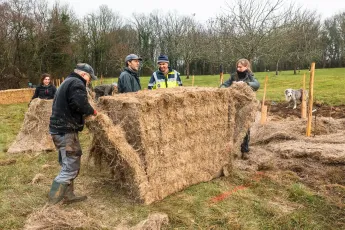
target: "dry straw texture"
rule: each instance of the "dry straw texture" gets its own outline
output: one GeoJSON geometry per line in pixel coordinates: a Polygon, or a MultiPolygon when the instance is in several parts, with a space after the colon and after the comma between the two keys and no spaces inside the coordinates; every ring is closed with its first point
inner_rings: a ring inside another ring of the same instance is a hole
{"type": "Polygon", "coordinates": [[[121,185],[127,188],[132,196],[148,204],[161,199],[171,194],[194,184],[210,180],[224,174],[227,175],[231,169],[233,154],[237,154],[244,136],[255,116],[257,105],[254,92],[245,84],[236,84],[230,88],[226,89],[210,88],[190,88],[186,87],[124,94],[114,96],[102,97],[98,105],[102,113],[87,123],[94,136],[91,153],[99,164],[104,159],[112,170],[114,176],[121,185]],[[231,153],[225,146],[231,146],[231,153]]]}
{"type": "Polygon", "coordinates": [[[15,140],[8,149],[8,153],[33,152],[54,150],[55,148],[53,142],[49,133],[49,121],[52,111],[52,100],[45,100],[37,98],[31,102],[27,112],[26,112],[23,124],[20,131],[17,136],[15,140]]]}
{"type": "Polygon", "coordinates": [[[28,102],[30,101],[34,93],[34,90],[36,89],[26,88],[28,89],[23,89],[5,90],[1,90],[0,93],[0,104],[11,104],[28,102]]]}
{"type": "Polygon", "coordinates": [[[103,229],[126,230],[159,230],[164,228],[168,224],[169,220],[167,215],[163,213],[155,213],[151,214],[144,220],[134,226],[129,226],[120,224],[119,226],[108,226],[99,221],[95,219],[90,215],[86,214],[79,210],[66,208],[59,205],[50,206],[46,204],[42,209],[32,212],[28,217],[26,221],[23,229],[28,230],[46,230],[69,229],[86,229],[90,230],[95,229],[103,229]]]}
{"type": "Polygon", "coordinates": [[[98,225],[95,220],[86,216],[85,214],[78,210],[69,210],[63,209],[59,206],[50,206],[46,205],[40,210],[33,212],[28,218],[23,229],[28,230],[44,230],[67,229],[102,229],[102,226],[98,225]]]}

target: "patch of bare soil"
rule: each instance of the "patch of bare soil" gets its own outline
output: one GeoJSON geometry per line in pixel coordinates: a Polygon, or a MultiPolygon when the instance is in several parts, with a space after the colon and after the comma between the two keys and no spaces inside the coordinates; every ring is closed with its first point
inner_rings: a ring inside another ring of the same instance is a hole
{"type": "Polygon", "coordinates": [[[260,114],[258,113],[256,121],[251,128],[250,156],[248,160],[235,160],[234,165],[237,169],[249,171],[272,171],[272,173],[286,171],[291,172],[297,176],[301,182],[319,191],[330,195],[338,205],[345,207],[345,106],[335,107],[329,107],[321,106],[318,110],[317,116],[313,115],[312,126],[312,136],[307,138],[305,134],[307,119],[300,119],[300,110],[286,109],[284,104],[271,106],[267,123],[262,126],[259,122],[260,114]]]}
{"type": "MultiPolygon", "coordinates": [[[[296,109],[289,108],[285,108],[288,106],[288,103],[279,103],[269,102],[267,101],[266,103],[268,107],[268,115],[273,115],[278,116],[283,118],[300,117],[301,114],[300,109],[300,105],[298,105],[296,109]]],[[[320,104],[316,103],[313,108],[317,110],[313,114],[313,116],[318,116],[327,117],[331,117],[336,119],[345,118],[345,105],[335,106],[331,106],[323,104],[320,104]]]]}

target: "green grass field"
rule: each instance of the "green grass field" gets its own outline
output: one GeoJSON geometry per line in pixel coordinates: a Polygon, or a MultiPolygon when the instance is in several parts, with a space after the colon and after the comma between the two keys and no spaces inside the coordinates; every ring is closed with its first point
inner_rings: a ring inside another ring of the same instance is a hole
{"type": "MultiPolygon", "coordinates": [[[[86,128],[81,134],[81,141],[84,153],[82,160],[82,166],[80,174],[76,181],[77,192],[84,192],[90,197],[86,202],[61,207],[65,210],[73,212],[78,211],[98,223],[99,227],[92,229],[112,229],[122,223],[133,225],[146,218],[149,213],[158,212],[168,213],[170,219],[168,229],[317,229],[345,229],[344,204],[337,204],[329,197],[321,194],[313,188],[303,183],[293,171],[270,172],[258,175],[248,172],[235,170],[230,177],[222,177],[207,183],[200,183],[170,196],[163,200],[148,206],[135,203],[126,197],[121,189],[112,185],[108,172],[105,167],[101,172],[88,159],[88,150],[91,139],[86,128]],[[223,200],[214,199],[223,193],[230,194],[223,200]]],[[[27,108],[27,103],[11,105],[0,105],[0,163],[10,160],[16,160],[16,164],[0,165],[0,229],[22,229],[29,214],[41,209],[47,201],[47,195],[52,181],[59,171],[56,152],[22,154],[10,155],[5,152],[19,131],[27,108]],[[31,184],[32,179],[38,174],[42,174],[41,180],[37,183],[31,184]]],[[[345,69],[333,69],[331,70],[316,70],[315,79],[315,99],[323,103],[334,105],[344,104],[345,96],[343,88],[345,81],[345,69]]],[[[283,72],[278,77],[270,73],[266,100],[279,101],[284,100],[284,89],[289,88],[301,88],[303,70],[300,75],[293,75],[289,72],[283,72]]],[[[219,76],[195,76],[195,86],[218,87],[219,76]]],[[[263,92],[263,83],[266,73],[257,73],[256,75],[262,85],[256,96],[261,99],[263,92]]],[[[192,85],[192,79],[187,80],[182,76],[185,86],[192,85]]],[[[345,190],[340,188],[339,193],[334,196],[345,196],[345,190]]],[[[147,86],[148,77],[142,77],[142,85],[147,86]]],[[[112,83],[116,79],[105,79],[105,83],[112,83]]],[[[86,224],[77,229],[91,229],[86,224]]],[[[308,80],[310,74],[306,71],[308,80]]]]}
{"type": "MultiPolygon", "coordinates": [[[[345,90],[343,90],[345,83],[345,68],[336,68],[332,69],[315,69],[314,86],[314,101],[325,104],[334,105],[341,105],[345,104],[345,90]]],[[[308,70],[301,70],[297,75],[293,75],[293,71],[284,71],[280,72],[280,75],[276,76],[274,72],[264,72],[254,73],[261,85],[257,93],[257,97],[260,101],[263,96],[265,76],[268,76],[268,82],[267,87],[266,100],[279,102],[284,101],[284,91],[288,88],[298,89],[303,87],[303,75],[306,74],[306,89],[309,89],[309,84],[310,74],[308,70]]],[[[194,81],[194,86],[207,87],[218,87],[220,83],[219,75],[208,75],[204,76],[195,76],[194,81]]],[[[150,77],[144,76],[140,78],[142,87],[143,88],[147,88],[148,82],[150,77]]],[[[192,86],[192,77],[187,80],[185,76],[181,76],[184,86],[192,86]]],[[[105,78],[103,82],[108,83],[117,82],[117,79],[113,78],[105,78]]],[[[224,80],[229,79],[229,74],[224,74],[224,80]]],[[[92,84],[97,85],[101,83],[97,81],[92,84]]]]}

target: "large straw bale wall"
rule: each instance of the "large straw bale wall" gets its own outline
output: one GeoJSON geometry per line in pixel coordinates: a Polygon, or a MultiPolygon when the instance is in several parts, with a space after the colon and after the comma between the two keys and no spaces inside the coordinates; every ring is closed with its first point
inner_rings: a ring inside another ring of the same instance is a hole
{"type": "Polygon", "coordinates": [[[25,117],[20,131],[17,135],[15,140],[10,146],[7,152],[10,153],[33,152],[46,151],[50,151],[55,149],[54,144],[51,137],[49,133],[49,122],[52,111],[52,104],[53,100],[47,100],[36,98],[31,102],[27,112],[25,113],[25,117]]]}
{"type": "Polygon", "coordinates": [[[228,173],[231,170],[233,155],[238,150],[243,138],[255,115],[257,103],[255,95],[247,85],[237,85],[229,89],[185,87],[152,91],[144,91],[100,98],[99,106],[103,114],[88,124],[90,129],[95,134],[91,153],[97,157],[102,156],[111,166],[116,177],[122,179],[122,184],[128,188],[132,195],[148,204],[161,199],[175,192],[197,183],[204,182],[228,173]],[[232,146],[231,151],[227,150],[227,146],[232,146]],[[120,139],[121,133],[124,137],[120,139]]]}
{"type": "Polygon", "coordinates": [[[30,102],[31,99],[34,93],[35,89],[30,88],[26,88],[24,89],[19,89],[5,90],[1,90],[0,93],[0,104],[12,104],[19,103],[30,102]]]}

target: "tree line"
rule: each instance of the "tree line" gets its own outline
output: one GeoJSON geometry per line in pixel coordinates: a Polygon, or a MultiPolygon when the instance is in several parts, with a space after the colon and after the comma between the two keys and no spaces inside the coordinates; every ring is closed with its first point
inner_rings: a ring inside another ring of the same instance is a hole
{"type": "Polygon", "coordinates": [[[133,52],[144,58],[140,71],[142,75],[149,75],[157,68],[156,61],[159,54],[167,54],[172,67],[188,77],[192,74],[218,74],[221,68],[225,73],[234,71],[234,64],[238,58],[246,58],[251,61],[254,71],[275,71],[278,76],[280,70],[292,69],[296,72],[300,68],[307,68],[311,62],[316,62],[317,68],[345,67],[345,11],[323,20],[317,12],[297,7],[282,0],[230,0],[217,15],[209,18],[205,23],[201,23],[192,15],[181,15],[175,12],[161,13],[156,10],[146,14],[135,13],[128,20],[105,5],[81,18],[69,6],[56,3],[50,8],[46,0],[2,0],[0,4],[0,89],[16,88],[27,85],[28,80],[37,84],[41,73],[48,72],[54,77],[64,77],[71,71],[77,62],[86,62],[92,65],[99,76],[110,77],[117,77],[124,66],[124,57],[133,52]]]}

